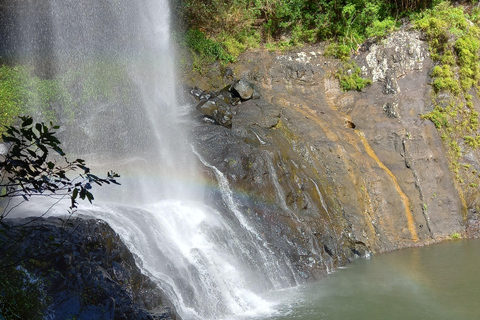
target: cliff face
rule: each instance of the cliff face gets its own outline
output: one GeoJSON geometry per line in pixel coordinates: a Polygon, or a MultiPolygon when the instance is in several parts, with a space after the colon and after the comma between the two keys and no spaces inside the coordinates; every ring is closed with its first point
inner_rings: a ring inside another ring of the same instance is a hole
{"type": "MultiPolygon", "coordinates": [[[[324,47],[318,46],[285,53],[260,51],[246,53],[230,68],[235,78],[243,78],[255,84],[261,94],[261,99],[246,101],[232,108],[231,129],[208,123],[200,124],[193,132],[198,151],[207,162],[223,172],[237,193],[236,200],[264,232],[277,249],[290,251],[289,256],[306,276],[315,276],[318,270],[328,269],[356,256],[433,243],[465,230],[466,208],[456,188],[444,147],[435,126],[420,116],[432,110],[430,94],[429,73],[433,64],[429,58],[428,47],[418,32],[402,30],[384,40],[364,45],[355,59],[365,75],[373,79],[373,84],[360,92],[342,92],[334,75],[339,63],[323,55],[324,47]]],[[[191,78],[189,85],[211,90],[219,90],[227,81],[220,72],[211,71],[207,78],[191,78]]],[[[211,169],[205,168],[205,175],[215,179],[211,169]]]]}

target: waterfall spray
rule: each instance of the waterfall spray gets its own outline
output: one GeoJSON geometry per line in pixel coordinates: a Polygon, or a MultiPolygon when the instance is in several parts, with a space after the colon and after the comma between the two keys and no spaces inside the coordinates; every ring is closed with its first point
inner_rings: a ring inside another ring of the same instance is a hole
{"type": "MultiPolygon", "coordinates": [[[[228,183],[219,170],[207,163],[192,151],[185,129],[190,123],[176,97],[174,54],[171,41],[169,0],[141,0],[122,2],[116,0],[88,1],[50,0],[38,5],[42,10],[18,5],[18,42],[15,47],[24,62],[31,63],[42,76],[62,78],[72,92],[70,112],[73,116],[73,123],[63,134],[70,152],[81,155],[98,168],[108,167],[122,174],[122,187],[109,190],[98,198],[95,206],[85,206],[79,213],[104,219],[116,230],[135,255],[142,270],[154,280],[184,319],[213,319],[251,316],[272,312],[271,304],[259,297],[262,293],[296,284],[293,268],[283,254],[271,248],[237,207],[228,183]],[[202,186],[198,187],[201,180],[197,167],[201,163],[216,174],[226,209],[221,212],[202,203],[202,186]]],[[[67,123],[65,112],[57,110],[62,121],[67,123]]],[[[60,205],[55,211],[59,214],[65,214],[60,205]]]]}

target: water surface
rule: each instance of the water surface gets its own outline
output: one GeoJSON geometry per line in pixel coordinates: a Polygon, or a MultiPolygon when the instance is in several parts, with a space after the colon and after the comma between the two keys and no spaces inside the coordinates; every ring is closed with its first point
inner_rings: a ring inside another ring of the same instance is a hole
{"type": "Polygon", "coordinates": [[[275,320],[286,319],[319,320],[317,319],[340,320],[356,319],[367,320],[386,319],[391,320],[420,319],[424,320],[459,319],[480,319],[480,240],[456,240],[422,248],[412,248],[375,256],[370,259],[360,259],[328,276],[320,282],[306,286],[272,293],[270,298],[279,301],[282,306],[277,314],[265,319],[275,320]]]}

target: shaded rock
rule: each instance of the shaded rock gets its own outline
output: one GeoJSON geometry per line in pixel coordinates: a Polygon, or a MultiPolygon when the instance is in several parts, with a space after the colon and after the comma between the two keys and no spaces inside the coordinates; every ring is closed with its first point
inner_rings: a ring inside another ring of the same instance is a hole
{"type": "Polygon", "coordinates": [[[216,96],[215,98],[202,102],[197,106],[197,110],[210,117],[217,123],[223,126],[227,127],[231,127],[231,121],[232,117],[231,106],[222,99],[216,96]]]}
{"type": "Polygon", "coordinates": [[[0,236],[3,242],[7,239],[17,241],[6,254],[12,254],[14,261],[29,261],[23,265],[29,273],[42,280],[46,293],[52,300],[48,312],[48,319],[62,319],[73,318],[81,320],[100,319],[174,319],[170,307],[165,306],[161,292],[155,283],[142,273],[135,263],[134,257],[113,230],[104,222],[99,220],[67,219],[53,218],[43,219],[28,218],[26,219],[6,219],[2,221],[8,227],[2,226],[0,236]]]}
{"type": "Polygon", "coordinates": [[[476,211],[472,211],[469,215],[467,220],[465,233],[466,237],[471,238],[480,238],[480,218],[477,212],[476,211]]]}

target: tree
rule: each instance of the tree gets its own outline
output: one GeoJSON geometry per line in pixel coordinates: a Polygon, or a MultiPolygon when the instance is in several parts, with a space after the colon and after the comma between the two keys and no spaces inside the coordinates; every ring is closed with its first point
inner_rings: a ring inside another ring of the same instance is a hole
{"type": "Polygon", "coordinates": [[[0,221],[8,215],[15,206],[10,206],[10,200],[20,197],[26,202],[33,196],[49,196],[70,197],[71,201],[68,213],[72,214],[77,208],[77,199],[86,199],[91,203],[94,197],[91,191],[93,184],[99,185],[108,184],[120,184],[115,180],[120,176],[112,171],[108,172],[106,178],[101,178],[91,173],[84,160],[80,159],[69,161],[60,146],[60,142],[55,135],[59,127],[42,123],[33,123],[32,117],[24,116],[19,127],[7,126],[2,138],[8,149],[6,153],[0,156],[0,200],[5,199],[6,203],[0,215],[0,221]],[[81,172],[72,179],[71,175],[77,171],[81,172]]]}

